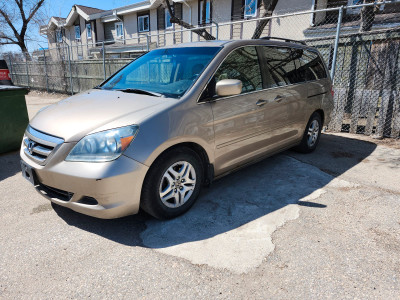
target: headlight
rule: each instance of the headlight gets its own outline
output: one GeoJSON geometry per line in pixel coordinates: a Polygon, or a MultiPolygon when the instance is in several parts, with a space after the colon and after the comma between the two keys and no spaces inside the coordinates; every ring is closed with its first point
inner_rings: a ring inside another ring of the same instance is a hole
{"type": "Polygon", "coordinates": [[[66,161],[95,162],[104,162],[117,159],[130,144],[135,137],[138,131],[138,126],[134,125],[113,129],[88,135],[82,139],[76,144],[67,157],[66,161]]]}

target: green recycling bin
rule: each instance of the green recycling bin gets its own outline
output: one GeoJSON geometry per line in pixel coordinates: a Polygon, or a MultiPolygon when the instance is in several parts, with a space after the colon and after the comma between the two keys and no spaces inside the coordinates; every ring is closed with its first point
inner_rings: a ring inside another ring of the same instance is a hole
{"type": "Polygon", "coordinates": [[[29,122],[25,97],[28,91],[28,89],[21,87],[5,85],[0,85],[0,153],[3,153],[18,149],[20,148],[24,132],[29,122]]]}

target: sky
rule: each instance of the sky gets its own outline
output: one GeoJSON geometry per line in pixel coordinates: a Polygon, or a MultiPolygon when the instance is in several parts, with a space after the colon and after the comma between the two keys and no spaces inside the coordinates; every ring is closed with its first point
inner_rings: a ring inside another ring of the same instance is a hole
{"type": "MultiPolygon", "coordinates": [[[[49,17],[54,16],[63,17],[67,17],[73,5],[75,4],[98,8],[100,9],[107,10],[143,1],[144,0],[46,0],[45,4],[44,11],[49,17]]],[[[46,38],[39,35],[39,29],[36,27],[32,34],[32,38],[36,40],[34,41],[28,42],[27,46],[30,52],[40,48],[47,48],[47,42],[46,38]]],[[[20,47],[12,45],[8,45],[1,48],[0,52],[15,51],[20,51],[20,47]]],[[[7,1],[12,1],[10,0],[4,0],[7,1]]],[[[20,28],[18,26],[18,31],[20,28]]]]}

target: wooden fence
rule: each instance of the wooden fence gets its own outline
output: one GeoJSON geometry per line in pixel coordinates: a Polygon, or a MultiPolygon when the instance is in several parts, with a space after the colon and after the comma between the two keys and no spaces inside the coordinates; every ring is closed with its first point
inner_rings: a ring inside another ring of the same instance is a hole
{"type": "Polygon", "coordinates": [[[24,86],[35,89],[46,90],[52,92],[69,93],[78,93],[92,88],[98,85],[108,77],[117,71],[128,63],[133,59],[107,59],[104,66],[102,60],[84,60],[68,62],[63,60],[55,61],[40,61],[18,62],[12,62],[10,65],[10,74],[15,85],[24,86]],[[104,68],[105,66],[105,76],[104,73],[104,68]]]}

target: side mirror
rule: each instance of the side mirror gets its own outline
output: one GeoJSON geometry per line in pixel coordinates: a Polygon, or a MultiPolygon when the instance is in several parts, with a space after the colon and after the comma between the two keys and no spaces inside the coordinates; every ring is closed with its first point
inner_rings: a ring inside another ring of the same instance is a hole
{"type": "Polygon", "coordinates": [[[242,91],[242,82],[241,80],[233,79],[224,79],[217,82],[216,85],[215,91],[218,96],[228,96],[239,95],[242,91]]]}

